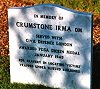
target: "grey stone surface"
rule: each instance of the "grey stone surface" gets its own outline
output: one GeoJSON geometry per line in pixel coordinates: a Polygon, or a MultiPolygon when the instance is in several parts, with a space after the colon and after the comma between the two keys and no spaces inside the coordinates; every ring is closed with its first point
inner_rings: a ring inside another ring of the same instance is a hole
{"type": "Polygon", "coordinates": [[[56,88],[67,89],[90,89],[91,87],[91,72],[92,56],[91,58],[92,50],[92,15],[93,14],[74,11],[64,7],[56,5],[48,4],[44,4],[42,5],[38,5],[31,7],[23,7],[9,8],[8,10],[9,30],[9,38],[10,58],[10,67],[11,81],[12,83],[16,82],[19,83],[40,84],[56,88]]]}

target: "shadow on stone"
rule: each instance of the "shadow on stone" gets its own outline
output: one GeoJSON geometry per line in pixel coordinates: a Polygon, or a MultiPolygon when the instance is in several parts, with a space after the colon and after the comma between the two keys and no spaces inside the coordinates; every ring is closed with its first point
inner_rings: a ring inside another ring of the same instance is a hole
{"type": "Polygon", "coordinates": [[[93,84],[92,85],[93,89],[100,89],[100,83],[99,85],[100,79],[100,43],[99,43],[93,47],[93,73],[92,77],[93,81],[92,80],[93,84]]]}

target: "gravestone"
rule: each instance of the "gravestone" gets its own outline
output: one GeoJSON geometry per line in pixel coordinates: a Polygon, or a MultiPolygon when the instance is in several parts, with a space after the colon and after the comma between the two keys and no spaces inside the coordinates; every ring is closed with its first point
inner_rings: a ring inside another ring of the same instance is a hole
{"type": "Polygon", "coordinates": [[[91,68],[92,56],[91,58],[92,50],[92,14],[88,13],[78,12],[61,6],[50,4],[44,4],[42,5],[38,5],[30,7],[20,7],[10,8],[8,9],[9,37],[10,58],[10,67],[11,83],[15,83],[34,84],[40,84],[51,87],[55,88],[68,89],[90,89],[91,87],[91,72],[92,66],[91,68]]]}

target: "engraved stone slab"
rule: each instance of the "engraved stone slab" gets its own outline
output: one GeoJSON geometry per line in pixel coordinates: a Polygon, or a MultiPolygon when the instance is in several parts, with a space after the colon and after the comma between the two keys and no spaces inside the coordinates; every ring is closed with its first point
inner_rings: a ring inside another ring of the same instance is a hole
{"type": "Polygon", "coordinates": [[[92,14],[88,13],[78,12],[61,6],[50,4],[45,4],[41,5],[37,5],[32,7],[23,7],[9,8],[8,11],[9,31],[9,36],[10,64],[10,68],[11,82],[14,83],[14,82],[27,84],[41,84],[47,86],[54,87],[52,88],[71,89],[90,89],[91,87],[91,62],[92,56],[91,58],[92,50],[92,14]]]}

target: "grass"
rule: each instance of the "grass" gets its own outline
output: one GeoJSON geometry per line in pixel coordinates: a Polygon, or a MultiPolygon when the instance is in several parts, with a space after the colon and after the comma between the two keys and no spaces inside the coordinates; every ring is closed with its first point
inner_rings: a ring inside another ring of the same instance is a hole
{"type": "Polygon", "coordinates": [[[44,85],[36,85],[32,84],[34,85],[26,84],[21,84],[17,83],[11,84],[10,81],[10,71],[9,67],[10,69],[9,64],[9,57],[0,57],[0,89],[53,89],[53,88],[42,86],[44,85]]]}

